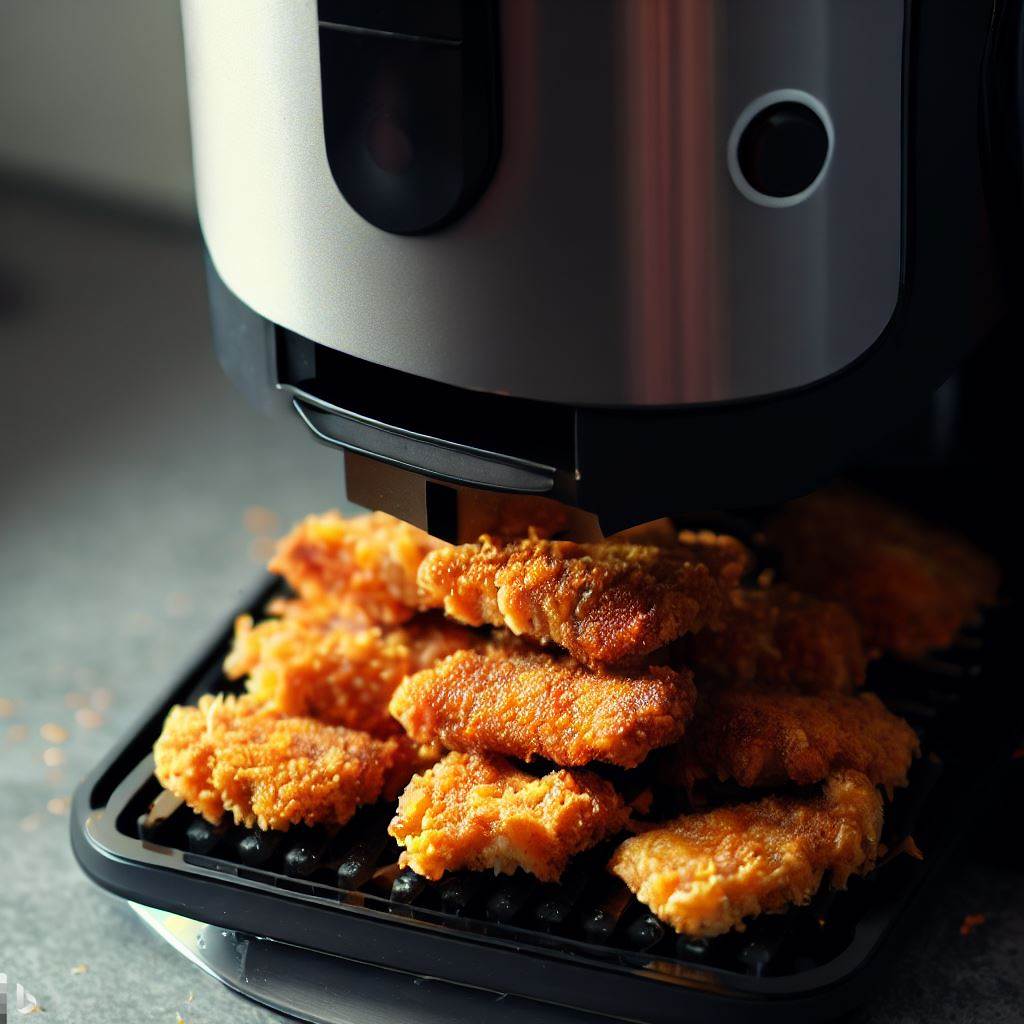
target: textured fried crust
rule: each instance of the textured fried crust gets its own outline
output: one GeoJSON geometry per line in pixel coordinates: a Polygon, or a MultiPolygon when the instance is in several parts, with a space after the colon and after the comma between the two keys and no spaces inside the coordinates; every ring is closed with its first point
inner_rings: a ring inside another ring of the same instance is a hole
{"type": "Polygon", "coordinates": [[[414,740],[424,743],[436,739],[452,750],[508,754],[527,761],[538,756],[568,767],[600,760],[627,767],[636,766],[653,750],[680,737],[692,713],[696,695],[689,673],[655,666],[635,675],[588,671],[570,658],[527,649],[522,645],[496,645],[485,651],[459,651],[430,668],[407,678],[394,693],[390,710],[414,740]]]}
{"type": "Polygon", "coordinates": [[[346,629],[353,632],[377,624],[364,607],[344,594],[325,593],[310,597],[274,597],[268,604],[266,610],[268,615],[286,620],[313,630],[346,629]]]}
{"type": "Polygon", "coordinates": [[[360,729],[382,738],[400,733],[402,729],[388,711],[388,702],[404,676],[422,670],[455,651],[479,642],[478,637],[466,628],[431,616],[422,616],[401,626],[354,629],[346,626],[322,626],[303,617],[287,616],[255,624],[249,615],[236,619],[234,642],[224,666],[226,675],[233,680],[249,675],[247,690],[273,709],[288,715],[308,715],[326,723],[360,729]]]}
{"type": "Polygon", "coordinates": [[[725,586],[705,564],[687,560],[685,551],[629,544],[581,544],[565,541],[523,541],[507,543],[486,536],[478,543],[437,550],[425,558],[418,573],[421,594],[428,607],[442,607],[449,616],[468,625],[507,626],[512,632],[542,642],[554,641],[584,663],[594,667],[644,655],[686,633],[717,621],[725,600],[725,586]]]}
{"type": "Polygon", "coordinates": [[[680,658],[698,673],[734,683],[758,682],[767,685],[791,686],[806,692],[848,692],[864,682],[867,661],[857,622],[841,604],[806,596],[781,585],[763,589],[739,588],[730,593],[731,606],[724,616],[724,628],[719,631],[707,630],[681,641],[680,658]]]}
{"type": "Polygon", "coordinates": [[[372,623],[393,624],[407,621],[418,607],[416,574],[423,557],[442,544],[422,531],[381,512],[346,519],[334,512],[306,517],[282,540],[268,568],[284,577],[301,596],[312,599],[331,597],[361,609],[372,623]]]}
{"type": "MultiPolygon", "coordinates": [[[[170,711],[154,750],[156,776],[163,785],[211,822],[217,823],[227,811],[238,824],[265,829],[284,829],[297,824],[342,824],[350,819],[359,805],[376,801],[386,784],[401,785],[395,773],[401,745],[397,739],[379,741],[365,733],[271,712],[252,696],[205,696],[200,699],[198,707],[176,706],[170,711]]],[[[403,766],[408,774],[414,766],[411,754],[403,766]]]]}
{"type": "Polygon", "coordinates": [[[753,555],[749,548],[735,537],[706,530],[684,530],[679,532],[673,553],[685,559],[706,564],[714,575],[731,587],[736,586],[743,575],[751,569],[754,563],[753,555]]]}
{"type": "Polygon", "coordinates": [[[768,528],[769,539],[780,550],[785,577],[803,591],[843,603],[859,621],[866,645],[908,657],[919,657],[930,650],[948,646],[965,623],[983,607],[994,602],[999,586],[999,570],[993,561],[962,538],[924,522],[880,498],[847,489],[836,488],[818,492],[786,505],[768,528]]]}
{"type": "Polygon", "coordinates": [[[562,532],[569,528],[571,520],[569,508],[559,502],[539,496],[493,492],[460,490],[457,497],[460,537],[475,537],[486,534],[512,539],[525,537],[546,538],[562,532]]]}
{"type": "Polygon", "coordinates": [[[791,781],[803,785],[818,782],[836,769],[855,769],[865,774],[873,783],[889,788],[906,785],[908,768],[919,751],[918,736],[903,719],[889,711],[873,693],[862,693],[855,696],[831,693],[816,695],[787,693],[771,687],[741,686],[702,691],[697,710],[682,743],[663,754],[663,776],[686,786],[703,778],[733,779],[742,786],[766,786],[791,781]]]}
{"type": "Polygon", "coordinates": [[[774,795],[759,801],[683,817],[623,842],[614,855],[609,867],[655,914],[678,932],[695,937],[711,937],[743,926],[744,918],[761,913],[780,912],[789,905],[807,903],[819,887],[826,872],[831,872],[833,888],[844,888],[850,875],[866,873],[875,865],[882,822],[882,806],[879,794],[866,777],[855,771],[841,771],[830,776],[821,795],[807,799],[774,795]]]}
{"type": "Polygon", "coordinates": [[[608,542],[612,543],[646,545],[661,547],[674,547],[678,542],[678,532],[672,520],[665,517],[633,526],[614,534],[607,538],[608,542]]]}
{"type": "Polygon", "coordinates": [[[501,756],[451,753],[424,774],[415,776],[402,795],[388,832],[405,848],[399,863],[428,878],[439,879],[445,871],[461,869],[484,870],[512,874],[518,866],[547,882],[557,880],[571,857],[622,830],[630,814],[611,784],[586,771],[556,770],[539,778],[531,776],[501,756]]]}

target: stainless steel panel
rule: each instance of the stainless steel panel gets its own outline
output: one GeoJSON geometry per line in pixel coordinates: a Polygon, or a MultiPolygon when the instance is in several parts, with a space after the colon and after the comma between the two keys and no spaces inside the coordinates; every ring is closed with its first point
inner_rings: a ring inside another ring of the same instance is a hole
{"type": "Polygon", "coordinates": [[[350,210],[329,175],[323,138],[315,0],[183,0],[197,190],[202,227],[214,262],[226,283],[260,314],[314,340],[374,362],[465,387],[580,405],[679,404],[763,395],[811,383],[851,363],[875,341],[895,310],[900,278],[903,3],[899,0],[505,0],[502,6],[504,141],[498,172],[485,196],[463,219],[437,234],[402,238],[373,228],[350,210]],[[735,120],[755,98],[778,89],[799,89],[821,101],[834,125],[833,157],[821,183],[805,201],[783,209],[761,206],[740,195],[729,174],[727,148],[735,120]]]}

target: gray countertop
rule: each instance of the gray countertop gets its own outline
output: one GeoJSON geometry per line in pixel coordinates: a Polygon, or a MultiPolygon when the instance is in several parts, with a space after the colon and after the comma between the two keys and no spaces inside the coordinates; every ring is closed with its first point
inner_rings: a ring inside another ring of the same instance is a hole
{"type": "MultiPolygon", "coordinates": [[[[297,423],[267,420],[250,411],[222,378],[210,349],[199,243],[193,232],[0,190],[0,340],[3,422],[0,438],[0,873],[0,971],[32,992],[51,1021],[138,1021],[254,1024],[282,1019],[225,990],[157,939],[118,900],[89,884],[74,862],[68,844],[67,799],[78,779],[96,762],[259,576],[269,534],[306,512],[338,504],[340,470],[334,454],[312,443],[297,423]]],[[[950,869],[934,895],[914,940],[874,1002],[854,1019],[905,1024],[1017,1022],[1024,1019],[1024,900],[1019,866],[985,857],[998,846],[1001,824],[950,869]],[[967,936],[959,934],[962,919],[977,912],[986,920],[967,936]]]]}

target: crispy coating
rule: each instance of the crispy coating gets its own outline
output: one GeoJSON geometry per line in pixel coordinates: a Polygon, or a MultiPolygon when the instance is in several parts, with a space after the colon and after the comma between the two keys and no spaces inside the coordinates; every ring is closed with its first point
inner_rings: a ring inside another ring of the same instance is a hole
{"type": "Polygon", "coordinates": [[[999,570],[993,561],[962,538],[924,522],[880,498],[848,489],[834,488],[815,493],[785,506],[767,529],[769,540],[780,550],[785,578],[804,591],[842,603],[860,623],[866,644],[910,659],[949,645],[966,622],[995,600],[999,585],[999,570]]]}
{"type": "Polygon", "coordinates": [[[485,536],[480,542],[434,551],[423,560],[418,575],[421,594],[428,607],[443,607],[448,616],[470,625],[506,626],[515,634],[559,645],[591,667],[641,657],[684,634],[716,621],[724,606],[725,586],[705,564],[687,559],[685,549],[675,550],[642,545],[528,540],[508,543],[485,536]]]}
{"type": "Polygon", "coordinates": [[[519,867],[545,881],[557,880],[571,857],[623,829],[630,812],[611,784],[586,771],[555,770],[539,778],[528,774],[498,755],[450,753],[429,771],[414,777],[400,798],[389,832],[405,848],[399,863],[428,878],[439,879],[445,871],[461,869],[482,870],[511,874],[519,867]]]}
{"type": "Polygon", "coordinates": [[[742,577],[753,567],[754,561],[753,555],[749,548],[735,537],[727,534],[718,534],[708,530],[682,530],[677,536],[677,543],[672,552],[686,559],[703,563],[711,569],[712,573],[729,587],[735,587],[742,577]]]}
{"type": "Polygon", "coordinates": [[[484,651],[460,651],[402,682],[391,700],[391,712],[416,742],[437,740],[452,750],[501,753],[527,760],[540,756],[562,766],[579,766],[596,760],[634,768],[653,750],[680,738],[692,713],[696,694],[689,673],[653,666],[635,675],[587,670],[570,658],[529,649],[523,644],[497,644],[484,651]]]}
{"type": "Polygon", "coordinates": [[[826,693],[816,695],[788,693],[773,687],[737,686],[702,691],[695,716],[682,743],[665,753],[662,768],[665,777],[687,786],[703,778],[734,779],[741,786],[765,786],[785,783],[810,784],[820,781],[836,769],[854,769],[865,774],[875,784],[890,788],[906,785],[908,768],[919,751],[918,737],[905,720],[889,711],[875,694],[865,692],[857,695],[826,693]]]}
{"type": "Polygon", "coordinates": [[[644,545],[651,545],[659,547],[672,547],[678,543],[678,532],[672,520],[666,517],[657,519],[633,526],[618,532],[605,539],[611,543],[622,543],[644,545]]]}
{"type": "Polygon", "coordinates": [[[769,796],[759,801],[685,816],[621,843],[609,866],[656,915],[680,933],[695,937],[712,937],[743,926],[744,919],[757,914],[779,912],[789,905],[808,903],[829,871],[833,888],[844,888],[850,875],[867,873],[875,864],[882,821],[881,797],[865,776],[852,770],[831,774],[821,794],[813,797],[769,796]]]}
{"type": "Polygon", "coordinates": [[[196,706],[176,706],[170,711],[154,750],[156,776],[163,785],[211,822],[217,823],[227,811],[237,824],[264,829],[284,829],[297,824],[342,824],[350,819],[359,805],[376,801],[387,784],[397,788],[415,767],[412,754],[400,754],[401,743],[395,739],[380,741],[365,733],[272,712],[249,694],[241,697],[205,695],[196,706]],[[397,774],[399,757],[406,758],[397,774]]]}
{"type": "Polygon", "coordinates": [[[402,732],[387,708],[393,692],[405,676],[430,666],[448,654],[479,642],[479,638],[464,627],[430,616],[421,616],[401,626],[353,628],[346,626],[322,625],[303,616],[286,615],[254,624],[250,615],[237,618],[233,645],[224,665],[225,675],[234,680],[248,675],[247,689],[273,709],[287,715],[308,715],[326,723],[360,729],[382,738],[402,732]]]}
{"type": "Polygon", "coordinates": [[[418,529],[381,512],[345,519],[337,511],[307,517],[282,539],[268,569],[284,577],[299,595],[311,599],[333,598],[345,605],[354,605],[363,611],[370,621],[382,624],[396,624],[408,620],[418,608],[416,574],[423,557],[443,544],[418,529]]]}
{"type": "Polygon", "coordinates": [[[267,614],[313,630],[344,629],[354,632],[375,625],[376,621],[356,599],[351,599],[345,594],[322,593],[315,596],[295,597],[278,596],[271,599],[266,608],[267,614]]]}
{"type": "Polygon", "coordinates": [[[483,534],[494,535],[510,539],[526,537],[547,538],[565,531],[571,526],[572,511],[561,502],[538,496],[473,490],[459,490],[457,497],[459,534],[463,537],[477,537],[483,534]]]}
{"type": "Polygon", "coordinates": [[[707,630],[681,641],[680,659],[698,673],[732,683],[757,683],[796,688],[805,692],[848,692],[864,683],[867,659],[856,619],[840,604],[803,595],[782,585],[765,588],[738,588],[730,594],[730,607],[724,617],[724,628],[718,631],[707,630]]]}

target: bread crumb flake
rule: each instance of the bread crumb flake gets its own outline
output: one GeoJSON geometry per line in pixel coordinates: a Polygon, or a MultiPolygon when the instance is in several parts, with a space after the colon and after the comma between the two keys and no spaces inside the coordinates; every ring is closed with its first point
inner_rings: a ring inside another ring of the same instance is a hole
{"type": "Polygon", "coordinates": [[[46,722],[40,728],[40,735],[43,740],[51,744],[61,744],[67,741],[69,734],[67,730],[62,726],[53,722],[46,722]]]}
{"type": "Polygon", "coordinates": [[[966,914],[959,928],[961,936],[969,936],[976,928],[985,923],[986,919],[986,915],[981,913],[966,914]]]}

